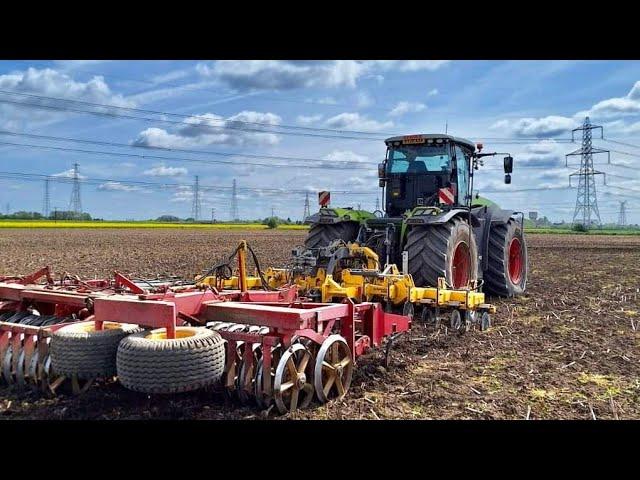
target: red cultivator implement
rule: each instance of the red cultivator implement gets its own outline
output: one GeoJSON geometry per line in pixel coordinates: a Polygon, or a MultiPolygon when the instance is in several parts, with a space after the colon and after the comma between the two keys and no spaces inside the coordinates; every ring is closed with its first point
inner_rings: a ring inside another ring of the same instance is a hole
{"type": "Polygon", "coordinates": [[[53,394],[69,380],[74,393],[88,388],[94,378],[118,376],[121,383],[132,390],[151,393],[173,393],[205,387],[221,380],[229,393],[243,403],[254,401],[265,409],[273,403],[283,413],[308,405],[315,396],[320,402],[344,397],[350,385],[356,357],[371,347],[379,346],[386,337],[410,328],[411,316],[385,312],[381,304],[374,302],[355,303],[347,298],[338,303],[318,303],[299,295],[295,284],[264,290],[247,289],[244,255],[239,255],[240,284],[238,289],[224,290],[207,285],[174,281],[135,281],[116,272],[112,279],[86,280],[66,275],[54,281],[47,267],[27,277],[0,277],[0,356],[3,380],[22,387],[31,384],[53,394]]]}

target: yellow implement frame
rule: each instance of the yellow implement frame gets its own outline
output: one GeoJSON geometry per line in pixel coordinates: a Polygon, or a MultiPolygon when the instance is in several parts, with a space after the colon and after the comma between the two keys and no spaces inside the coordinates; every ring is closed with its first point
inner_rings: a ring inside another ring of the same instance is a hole
{"type": "MultiPolygon", "coordinates": [[[[329,303],[338,298],[349,298],[356,302],[371,301],[383,301],[398,305],[409,303],[422,305],[435,308],[452,308],[473,311],[481,309],[495,314],[496,306],[485,303],[485,294],[478,291],[475,285],[465,289],[456,289],[448,288],[444,278],[439,278],[436,287],[419,287],[415,285],[411,274],[402,274],[394,264],[388,265],[381,273],[378,255],[368,247],[363,247],[351,242],[348,246],[350,256],[364,259],[367,268],[359,269],[343,269],[338,273],[339,279],[328,273],[322,268],[318,268],[315,275],[291,275],[290,270],[278,268],[268,268],[263,274],[270,288],[278,288],[291,283],[296,284],[303,295],[312,290],[320,290],[322,303],[329,303]]],[[[248,276],[246,268],[246,242],[242,241],[238,251],[238,275],[227,279],[209,276],[197,280],[199,285],[207,285],[222,289],[243,291],[262,288],[262,282],[259,276],[248,276]]]]}

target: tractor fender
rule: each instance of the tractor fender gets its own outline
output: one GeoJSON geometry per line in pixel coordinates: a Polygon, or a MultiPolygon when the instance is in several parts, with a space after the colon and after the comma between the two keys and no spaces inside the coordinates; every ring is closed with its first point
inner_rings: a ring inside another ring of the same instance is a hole
{"type": "MultiPolygon", "coordinates": [[[[468,210],[457,208],[435,215],[430,214],[422,215],[417,215],[415,214],[409,217],[406,222],[407,225],[427,225],[444,224],[448,222],[453,218],[457,216],[467,220],[468,216],[468,210]]],[[[481,225],[473,214],[470,217],[472,227],[478,227],[481,225]]]]}
{"type": "Polygon", "coordinates": [[[331,224],[350,221],[360,223],[369,218],[375,218],[375,214],[361,210],[356,210],[349,208],[332,208],[322,207],[320,211],[303,219],[305,224],[331,224]]]}

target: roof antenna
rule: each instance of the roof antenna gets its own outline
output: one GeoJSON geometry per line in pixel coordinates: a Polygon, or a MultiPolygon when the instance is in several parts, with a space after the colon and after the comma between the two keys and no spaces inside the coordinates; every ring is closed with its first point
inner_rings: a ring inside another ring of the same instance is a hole
{"type": "Polygon", "coordinates": [[[445,123],[445,135],[448,134],[448,118],[445,123]]]}

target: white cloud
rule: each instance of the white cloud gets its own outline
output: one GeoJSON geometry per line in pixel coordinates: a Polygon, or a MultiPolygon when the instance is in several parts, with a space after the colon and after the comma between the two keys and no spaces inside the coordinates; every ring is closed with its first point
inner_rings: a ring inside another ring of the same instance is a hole
{"type": "Polygon", "coordinates": [[[505,131],[513,136],[526,137],[549,137],[567,133],[577,126],[576,120],[566,117],[552,115],[547,117],[537,118],[523,118],[516,120],[501,120],[493,124],[489,129],[505,131]]]}
{"type": "Polygon", "coordinates": [[[435,96],[439,94],[439,90],[437,88],[433,88],[435,89],[430,90],[427,95],[430,96],[435,96]]]}
{"type": "MultiPolygon", "coordinates": [[[[135,103],[121,95],[112,92],[102,76],[95,76],[87,82],[78,82],[66,74],[50,68],[38,69],[30,67],[26,70],[0,75],[0,89],[33,95],[44,96],[112,105],[119,107],[134,107],[135,103]]],[[[1,104],[0,110],[3,119],[2,123],[5,128],[24,128],[27,123],[34,123],[45,122],[61,119],[73,113],[67,112],[21,106],[14,104],[1,104]]],[[[52,106],[60,106],[60,101],[26,97],[17,96],[8,98],[15,102],[52,106]]]]}
{"type": "Polygon", "coordinates": [[[633,135],[640,134],[640,120],[632,123],[628,123],[622,120],[614,120],[616,121],[602,123],[602,125],[607,134],[622,135],[633,135]]]}
{"type": "Polygon", "coordinates": [[[364,115],[360,115],[359,113],[351,113],[345,112],[330,118],[325,121],[325,125],[332,128],[353,130],[372,131],[379,131],[391,128],[395,125],[391,121],[381,122],[368,118],[364,115]]]}
{"type": "Polygon", "coordinates": [[[308,101],[311,103],[316,103],[326,105],[334,105],[338,103],[333,97],[323,97],[317,100],[309,99],[308,101]]]}
{"type": "Polygon", "coordinates": [[[376,72],[393,70],[403,72],[412,72],[424,70],[434,71],[447,64],[447,60],[358,61],[352,60],[319,61],[249,60],[238,61],[233,60],[222,60],[211,63],[199,63],[196,68],[197,72],[204,76],[217,78],[236,90],[261,89],[267,89],[286,90],[300,88],[318,87],[323,88],[355,88],[358,80],[365,75],[375,75],[382,77],[376,72]]]}
{"type": "Polygon", "coordinates": [[[201,75],[217,77],[233,88],[241,90],[258,88],[259,89],[275,89],[284,90],[307,87],[355,87],[356,81],[364,72],[367,68],[360,62],[348,60],[328,61],[290,61],[268,60],[221,60],[210,64],[199,64],[196,69],[201,75]]]}
{"type": "Polygon", "coordinates": [[[211,112],[187,118],[177,130],[172,133],[160,128],[152,127],[139,133],[133,144],[140,146],[151,146],[165,148],[187,148],[221,144],[239,146],[251,145],[256,146],[266,146],[279,144],[280,136],[269,131],[270,126],[278,126],[281,122],[281,118],[277,114],[249,111],[243,111],[226,119],[211,112]]]}
{"type": "MultiPolygon", "coordinates": [[[[536,136],[545,137],[568,133],[574,128],[582,124],[586,116],[597,119],[610,119],[619,117],[640,115],[640,81],[636,81],[626,96],[606,99],[598,102],[589,109],[578,112],[572,117],[557,116],[553,115],[540,118],[523,118],[516,120],[501,120],[492,125],[491,129],[504,131],[514,136],[536,136]]],[[[621,120],[616,120],[604,124],[610,133],[629,134],[635,134],[640,133],[640,122],[628,124],[621,120]]]]}
{"type": "Polygon", "coordinates": [[[378,68],[384,70],[395,70],[403,72],[412,72],[424,70],[433,71],[437,70],[451,62],[448,60],[381,60],[379,61],[373,61],[367,62],[374,68],[378,68]]]}
{"type": "Polygon", "coordinates": [[[368,93],[364,91],[360,91],[356,96],[356,105],[360,108],[366,108],[371,106],[374,105],[375,101],[372,96],[368,93]]]}
{"type": "Polygon", "coordinates": [[[541,141],[534,144],[528,145],[524,148],[527,152],[537,154],[548,154],[558,150],[558,143],[551,139],[541,140],[541,141]]]}
{"type": "Polygon", "coordinates": [[[187,175],[189,171],[183,167],[167,167],[162,165],[144,171],[143,174],[149,176],[171,177],[187,175]]]}
{"type": "Polygon", "coordinates": [[[141,188],[137,186],[128,185],[118,182],[114,181],[110,181],[99,185],[97,189],[103,191],[112,191],[133,192],[137,192],[146,191],[141,188]]]}
{"type": "Polygon", "coordinates": [[[367,156],[361,155],[349,150],[334,150],[322,158],[328,162],[351,163],[368,163],[369,159],[367,156]]]}
{"type": "Polygon", "coordinates": [[[607,99],[599,102],[592,106],[589,110],[576,113],[576,118],[582,119],[586,116],[590,116],[598,118],[611,118],[630,115],[636,115],[640,114],[640,81],[636,81],[631,89],[626,96],[607,99]]]}
{"type": "Polygon", "coordinates": [[[193,199],[193,189],[189,186],[182,185],[178,186],[169,201],[174,203],[191,202],[193,199]]]}
{"type": "Polygon", "coordinates": [[[316,115],[309,115],[311,116],[299,115],[296,119],[297,123],[301,124],[302,125],[311,125],[318,122],[322,120],[323,116],[322,114],[318,114],[316,115]]]}
{"type": "Polygon", "coordinates": [[[401,116],[407,113],[413,113],[422,111],[426,109],[426,105],[420,102],[416,102],[400,101],[396,105],[389,113],[390,116],[401,116]]]}

